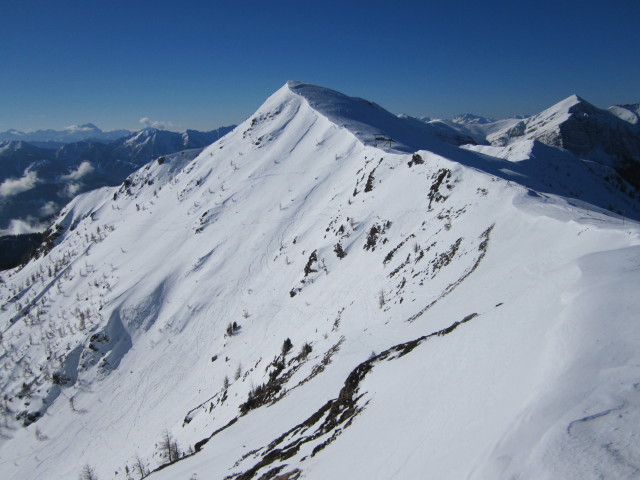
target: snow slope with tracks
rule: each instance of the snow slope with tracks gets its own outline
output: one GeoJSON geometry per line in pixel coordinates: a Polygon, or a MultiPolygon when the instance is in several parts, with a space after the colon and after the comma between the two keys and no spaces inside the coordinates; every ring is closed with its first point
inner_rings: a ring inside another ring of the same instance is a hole
{"type": "Polygon", "coordinates": [[[452,147],[429,137],[374,104],[319,87],[292,81],[273,94],[248,120],[192,160],[175,156],[143,167],[118,188],[106,188],[79,196],[61,212],[52,250],[20,269],[2,273],[2,350],[0,372],[4,395],[0,471],[5,479],[74,478],[89,464],[101,479],[139,478],[133,466],[137,457],[155,479],[194,478],[470,478],[631,478],[640,468],[636,426],[640,415],[639,363],[640,248],[638,224],[585,202],[577,202],[540,168],[452,147]],[[164,431],[174,437],[185,456],[169,465],[157,450],[164,431]],[[380,135],[397,141],[389,147],[378,145],[380,135]]]}

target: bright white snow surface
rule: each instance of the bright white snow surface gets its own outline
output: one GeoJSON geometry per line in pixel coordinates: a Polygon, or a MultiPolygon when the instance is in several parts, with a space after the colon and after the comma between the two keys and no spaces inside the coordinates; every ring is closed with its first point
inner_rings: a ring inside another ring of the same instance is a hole
{"type": "Polygon", "coordinates": [[[77,197],[56,220],[62,231],[52,251],[21,269],[2,273],[0,379],[3,389],[0,458],[1,479],[76,479],[84,465],[91,465],[100,479],[140,478],[133,465],[136,454],[150,471],[166,462],[157,451],[164,430],[170,432],[184,453],[197,446],[200,451],[149,475],[153,479],[267,478],[352,479],[637,478],[640,473],[640,324],[640,241],[638,224],[570,197],[570,181],[557,182],[542,169],[555,162],[526,163],[545,153],[532,144],[514,162],[449,146],[401,126],[406,124],[377,105],[297,81],[281,87],[244,123],[192,160],[178,155],[144,166],[119,188],[106,188],[77,197]],[[278,387],[262,406],[241,409],[251,390],[265,384],[278,387]],[[43,412],[42,418],[25,427],[14,418],[21,412],[43,412]],[[395,138],[394,148],[375,146],[378,133],[395,138]],[[282,359],[282,345],[288,337],[294,346],[282,359]],[[225,332],[232,321],[240,325],[230,336],[225,332]],[[307,341],[313,350],[299,354],[307,341]]]}

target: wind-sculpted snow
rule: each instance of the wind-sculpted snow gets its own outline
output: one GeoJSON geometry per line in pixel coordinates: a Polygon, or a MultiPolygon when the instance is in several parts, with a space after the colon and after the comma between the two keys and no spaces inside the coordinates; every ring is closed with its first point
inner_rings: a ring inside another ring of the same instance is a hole
{"type": "Polygon", "coordinates": [[[313,109],[326,117],[337,126],[346,128],[350,131],[362,142],[371,145],[379,142],[382,146],[386,141],[382,139],[376,141],[376,137],[393,138],[391,145],[395,150],[409,152],[429,148],[441,142],[436,138],[406,122],[374,103],[360,98],[348,97],[338,92],[317,86],[299,82],[289,82],[287,85],[290,91],[304,98],[313,109]]]}
{"type": "Polygon", "coordinates": [[[602,209],[606,200],[637,213],[625,198],[597,182],[599,172],[554,148],[532,144],[520,151],[478,146],[482,153],[461,149],[399,127],[407,123],[373,104],[312,85],[289,83],[273,94],[251,117],[193,159],[178,154],[147,164],[118,185],[80,195],[64,208],[49,231],[37,258],[0,276],[0,386],[0,470],[3,479],[76,478],[85,464],[93,467],[100,479],[156,478],[469,478],[534,477],[588,478],[595,471],[614,478],[632,472],[640,451],[617,414],[633,425],[638,415],[636,366],[639,360],[636,291],[640,283],[638,223],[602,209]],[[397,141],[390,146],[374,139],[376,134],[397,141]]]}

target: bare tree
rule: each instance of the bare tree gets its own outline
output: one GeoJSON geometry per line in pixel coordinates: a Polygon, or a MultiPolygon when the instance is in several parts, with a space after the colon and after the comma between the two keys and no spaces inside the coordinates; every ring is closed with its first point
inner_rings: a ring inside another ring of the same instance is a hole
{"type": "Polygon", "coordinates": [[[177,441],[169,431],[165,430],[162,434],[162,437],[159,446],[160,455],[166,460],[170,463],[172,463],[178,460],[180,456],[180,451],[178,446],[177,441]]]}
{"type": "Polygon", "coordinates": [[[140,457],[138,453],[136,453],[136,458],[135,456],[133,467],[133,471],[138,475],[140,479],[142,479],[149,475],[149,471],[147,466],[143,459],[140,457]]]}

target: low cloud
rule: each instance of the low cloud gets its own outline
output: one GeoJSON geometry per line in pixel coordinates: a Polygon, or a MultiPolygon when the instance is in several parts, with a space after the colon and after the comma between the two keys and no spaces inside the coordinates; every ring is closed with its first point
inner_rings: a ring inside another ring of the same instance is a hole
{"type": "Polygon", "coordinates": [[[31,233],[42,232],[46,230],[48,226],[46,223],[42,223],[33,217],[29,216],[25,219],[11,219],[8,226],[5,230],[0,230],[0,235],[17,235],[31,233]]]}
{"type": "Polygon", "coordinates": [[[24,172],[23,176],[17,179],[13,178],[6,179],[5,181],[0,184],[0,198],[10,197],[31,189],[35,187],[39,180],[36,172],[29,167],[24,172]]]}
{"type": "Polygon", "coordinates": [[[143,117],[139,119],[139,123],[146,127],[150,127],[160,129],[168,129],[178,126],[169,121],[165,121],[153,120],[148,117],[143,117]]]}
{"type": "Polygon", "coordinates": [[[61,176],[62,180],[73,181],[78,180],[88,174],[94,172],[94,167],[88,161],[84,161],[79,165],[77,169],[73,171],[66,175],[61,176]]]}
{"type": "Polygon", "coordinates": [[[70,125],[66,127],[65,126],[65,130],[71,132],[78,132],[93,131],[94,129],[93,127],[87,126],[70,125]]]}
{"type": "Polygon", "coordinates": [[[83,183],[69,182],[64,187],[57,195],[63,198],[71,198],[75,197],[78,192],[83,187],[83,183]]]}
{"type": "Polygon", "coordinates": [[[39,211],[40,215],[47,217],[52,215],[56,213],[59,209],[59,207],[56,203],[52,201],[48,201],[41,207],[39,211]]]}

